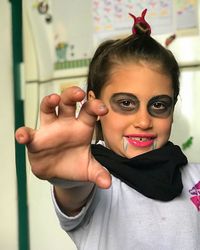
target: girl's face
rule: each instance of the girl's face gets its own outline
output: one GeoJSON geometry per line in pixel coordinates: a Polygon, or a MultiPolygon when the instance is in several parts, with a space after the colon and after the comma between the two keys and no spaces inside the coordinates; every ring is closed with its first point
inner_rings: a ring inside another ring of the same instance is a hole
{"type": "Polygon", "coordinates": [[[173,94],[172,83],[170,77],[155,70],[147,64],[141,64],[129,63],[125,65],[115,67],[108,82],[101,91],[100,99],[105,103],[109,110],[108,114],[100,118],[104,138],[106,145],[116,153],[122,156],[129,158],[133,157],[163,146],[168,140],[170,135],[172,122],[173,122],[173,94]]]}

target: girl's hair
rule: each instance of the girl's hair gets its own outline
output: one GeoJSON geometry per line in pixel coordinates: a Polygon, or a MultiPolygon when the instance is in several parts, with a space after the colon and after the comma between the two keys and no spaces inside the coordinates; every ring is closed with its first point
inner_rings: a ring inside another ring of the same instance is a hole
{"type": "MultiPolygon", "coordinates": [[[[172,87],[174,91],[174,104],[176,103],[179,92],[179,77],[180,73],[177,61],[171,52],[159,43],[149,35],[145,32],[140,29],[136,35],[132,35],[126,38],[122,39],[105,41],[98,47],[90,63],[88,76],[87,81],[87,94],[91,89],[94,93],[96,98],[100,97],[102,89],[108,81],[110,76],[110,73],[115,66],[120,65],[127,62],[146,63],[156,70],[171,77],[172,83],[172,87]]],[[[96,128],[96,140],[103,140],[100,121],[98,121],[96,128]]]]}

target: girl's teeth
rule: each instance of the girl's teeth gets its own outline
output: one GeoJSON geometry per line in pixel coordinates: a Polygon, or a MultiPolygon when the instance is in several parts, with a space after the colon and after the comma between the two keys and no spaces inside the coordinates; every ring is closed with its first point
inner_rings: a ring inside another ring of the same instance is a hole
{"type": "Polygon", "coordinates": [[[132,140],[141,141],[142,142],[150,140],[148,139],[150,138],[145,138],[135,137],[131,137],[132,140]]]}

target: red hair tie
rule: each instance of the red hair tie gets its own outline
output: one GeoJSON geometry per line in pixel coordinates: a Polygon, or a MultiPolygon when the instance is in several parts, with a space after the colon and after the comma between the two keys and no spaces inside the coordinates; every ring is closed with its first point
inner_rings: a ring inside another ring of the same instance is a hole
{"type": "Polygon", "coordinates": [[[138,32],[138,28],[144,33],[150,35],[151,33],[151,29],[150,25],[146,22],[145,17],[147,10],[148,9],[144,9],[142,12],[141,16],[137,17],[134,15],[130,13],[129,14],[134,20],[134,25],[133,23],[132,31],[133,35],[137,34],[138,32]]]}

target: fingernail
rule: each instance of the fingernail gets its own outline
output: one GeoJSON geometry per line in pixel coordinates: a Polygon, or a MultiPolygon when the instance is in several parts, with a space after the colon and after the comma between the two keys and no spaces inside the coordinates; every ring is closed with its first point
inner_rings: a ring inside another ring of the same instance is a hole
{"type": "Polygon", "coordinates": [[[23,141],[24,137],[24,135],[22,134],[18,134],[17,139],[19,142],[23,141]]]}
{"type": "Polygon", "coordinates": [[[99,105],[99,110],[105,110],[106,109],[106,105],[102,104],[99,105]]]}
{"type": "Polygon", "coordinates": [[[78,88],[75,88],[73,91],[74,94],[77,94],[82,93],[82,90],[78,88]]]}
{"type": "Polygon", "coordinates": [[[47,98],[52,99],[50,98],[56,94],[51,94],[47,96],[49,97],[47,98]]]}

